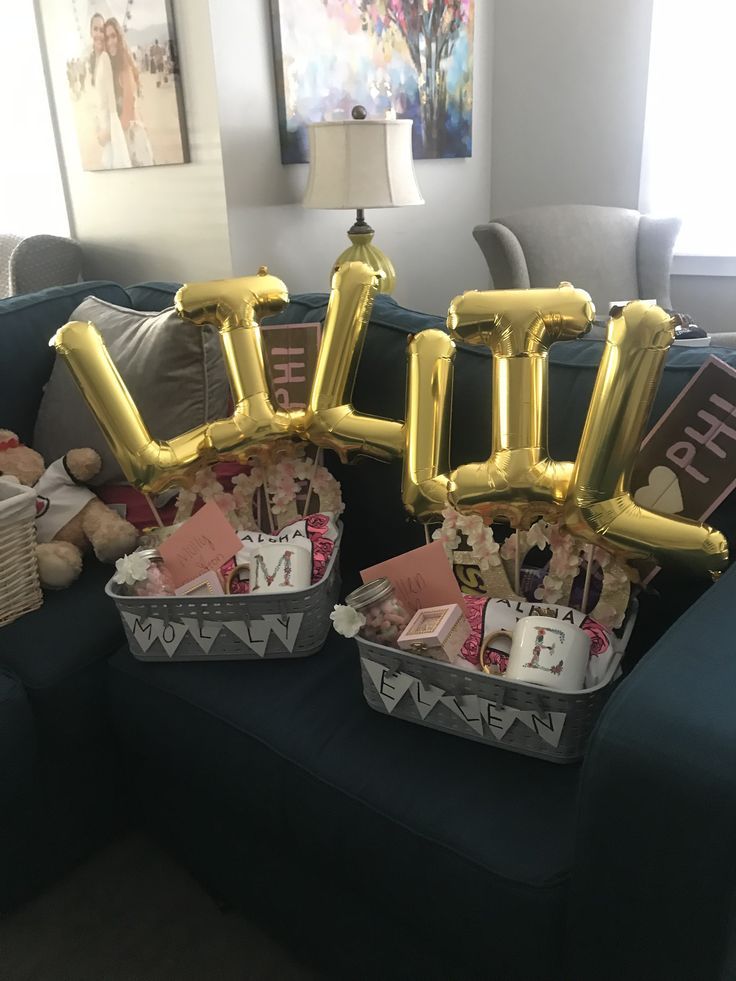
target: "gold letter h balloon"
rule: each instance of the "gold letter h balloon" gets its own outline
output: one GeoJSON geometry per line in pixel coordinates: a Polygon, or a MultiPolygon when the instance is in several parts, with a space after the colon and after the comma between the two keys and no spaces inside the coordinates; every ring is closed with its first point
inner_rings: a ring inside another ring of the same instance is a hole
{"type": "Polygon", "coordinates": [[[144,491],[157,492],[169,486],[188,483],[198,468],[217,459],[244,460],[280,439],[298,437],[335,451],[344,462],[362,454],[386,461],[404,456],[403,499],[409,513],[422,522],[436,521],[448,505],[521,526],[540,516],[560,518],[573,534],[628,558],[645,558],[717,576],[729,558],[724,535],[704,525],[638,508],[629,493],[629,479],[674,330],[665,311],[634,302],[609,321],[607,338],[576,462],[553,462],[547,452],[548,353],[551,343],[579,338],[594,317],[589,295],[565,283],[557,289],[469,292],[455,298],[448,311],[449,334],[465,343],[484,346],[492,352],[492,444],[489,459],[450,470],[450,419],[455,343],[440,330],[425,330],[409,340],[406,422],[357,413],[352,404],[352,394],[378,281],[368,265],[350,261],[335,272],[310,399],[305,410],[285,411],[275,408],[266,374],[259,320],[284,308],[289,299],[285,284],[262,268],[256,276],[184,285],[175,296],[180,317],[196,324],[216,324],[235,405],[231,416],[202,425],[169,441],[153,440],[93,323],[71,322],[60,329],[52,342],[66,362],[130,482],[144,491]]]}

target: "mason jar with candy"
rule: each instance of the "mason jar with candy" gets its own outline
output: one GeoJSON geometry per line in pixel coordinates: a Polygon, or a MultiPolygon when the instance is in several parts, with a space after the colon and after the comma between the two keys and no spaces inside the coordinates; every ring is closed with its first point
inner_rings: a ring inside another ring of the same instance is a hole
{"type": "Polygon", "coordinates": [[[151,597],[175,594],[174,582],[158,550],[154,548],[142,548],[116,561],[116,572],[113,579],[117,587],[116,591],[122,595],[151,597]]]}
{"type": "Polygon", "coordinates": [[[345,603],[365,616],[365,623],[360,630],[360,635],[367,640],[386,646],[398,648],[398,638],[411,619],[411,615],[396,596],[391,582],[384,577],[365,584],[346,596],[345,603]]]}

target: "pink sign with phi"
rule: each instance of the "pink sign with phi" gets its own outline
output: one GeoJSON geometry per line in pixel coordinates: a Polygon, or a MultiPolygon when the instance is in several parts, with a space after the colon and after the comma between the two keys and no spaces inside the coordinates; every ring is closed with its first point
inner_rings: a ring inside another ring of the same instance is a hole
{"type": "Polygon", "coordinates": [[[631,491],[637,504],[653,510],[703,521],[736,489],[736,369],[713,356],[704,363],[644,440],[632,474],[631,491]]]}

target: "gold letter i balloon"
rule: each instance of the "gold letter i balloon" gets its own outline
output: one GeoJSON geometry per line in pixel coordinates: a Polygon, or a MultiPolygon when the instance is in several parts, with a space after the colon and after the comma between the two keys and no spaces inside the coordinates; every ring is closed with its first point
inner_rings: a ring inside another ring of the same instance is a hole
{"type": "Polygon", "coordinates": [[[503,517],[519,528],[542,515],[552,518],[564,502],[573,463],[550,460],[547,448],[548,418],[548,351],[554,341],[575,339],[586,331],[595,314],[589,294],[565,282],[557,289],[469,292],[453,299],[448,315],[448,326],[455,339],[489,348],[492,354],[492,434],[491,455],[485,462],[464,464],[453,471],[450,503],[460,511],[475,511],[488,520],[503,517]]]}
{"type": "Polygon", "coordinates": [[[450,484],[448,473],[450,464],[449,452],[453,372],[455,345],[448,335],[438,330],[425,330],[410,339],[408,347],[408,366],[406,408],[406,433],[402,493],[405,507],[411,516],[424,521],[442,521],[441,512],[447,507],[450,484]]]}

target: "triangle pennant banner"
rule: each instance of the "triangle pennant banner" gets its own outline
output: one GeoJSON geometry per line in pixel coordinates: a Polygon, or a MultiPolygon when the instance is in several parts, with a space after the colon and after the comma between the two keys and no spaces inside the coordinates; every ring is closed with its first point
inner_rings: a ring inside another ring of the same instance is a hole
{"type": "Polygon", "coordinates": [[[456,696],[445,694],[440,699],[443,704],[479,735],[483,736],[483,726],[480,713],[480,709],[478,696],[472,694],[461,696],[456,696]]]}
{"type": "Polygon", "coordinates": [[[547,742],[554,747],[558,746],[566,718],[566,713],[560,712],[547,712],[519,711],[518,716],[520,720],[547,742]]]}
{"type": "Polygon", "coordinates": [[[170,659],[173,656],[187,631],[187,627],[182,623],[175,621],[171,621],[167,623],[161,623],[159,635],[159,639],[170,659]]]}
{"type": "Polygon", "coordinates": [[[484,722],[491,733],[497,740],[501,740],[518,716],[519,712],[513,708],[503,707],[497,707],[491,702],[485,699],[479,699],[481,715],[484,722]]]}
{"type": "Polygon", "coordinates": [[[205,620],[200,621],[195,618],[189,618],[181,617],[182,621],[185,625],[191,635],[205,654],[209,653],[220,631],[222,626],[221,622],[205,620]]]}
{"type": "Polygon", "coordinates": [[[264,615],[263,619],[270,629],[278,638],[290,653],[293,652],[294,646],[298,637],[304,614],[303,612],[295,612],[282,615],[264,615]]]}
{"type": "Polygon", "coordinates": [[[224,626],[226,627],[255,653],[260,657],[265,656],[267,642],[271,632],[269,626],[261,619],[247,621],[224,621],[224,626]]]}
{"type": "Polygon", "coordinates": [[[413,700],[421,719],[424,720],[434,707],[439,699],[445,694],[444,690],[434,685],[426,685],[418,679],[413,679],[413,682],[409,689],[413,700]]]}
{"type": "Polygon", "coordinates": [[[147,652],[152,643],[159,638],[163,621],[156,618],[147,618],[121,610],[123,617],[131,632],[133,638],[140,647],[144,653],[147,652]]]}
{"type": "Polygon", "coordinates": [[[362,662],[389,715],[415,680],[412,676],[402,672],[392,673],[388,667],[362,656],[362,662]]]}

